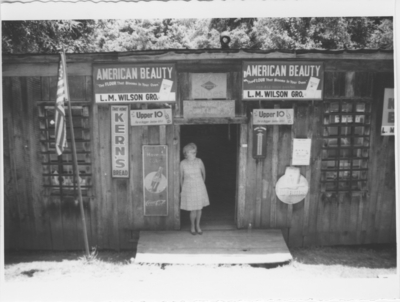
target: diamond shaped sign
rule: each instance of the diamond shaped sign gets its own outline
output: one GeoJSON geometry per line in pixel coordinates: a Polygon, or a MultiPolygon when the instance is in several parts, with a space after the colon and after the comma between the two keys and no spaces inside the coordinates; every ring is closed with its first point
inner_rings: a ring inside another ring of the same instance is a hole
{"type": "Polygon", "coordinates": [[[214,89],[217,85],[209,81],[205,83],[206,84],[201,85],[202,87],[210,91],[210,90],[214,89]]]}

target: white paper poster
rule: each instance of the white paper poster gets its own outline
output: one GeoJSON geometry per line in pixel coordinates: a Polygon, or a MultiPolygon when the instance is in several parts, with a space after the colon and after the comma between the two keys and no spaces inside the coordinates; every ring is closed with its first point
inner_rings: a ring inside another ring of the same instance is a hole
{"type": "Polygon", "coordinates": [[[311,147],[311,139],[293,139],[293,146],[292,161],[292,165],[296,166],[297,165],[309,165],[310,163],[311,147]]]}

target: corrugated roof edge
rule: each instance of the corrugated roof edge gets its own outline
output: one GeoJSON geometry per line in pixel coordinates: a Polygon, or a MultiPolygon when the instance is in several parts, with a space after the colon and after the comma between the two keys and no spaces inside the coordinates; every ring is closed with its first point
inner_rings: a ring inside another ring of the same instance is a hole
{"type": "MultiPolygon", "coordinates": [[[[325,54],[362,53],[364,54],[381,52],[386,53],[392,53],[395,51],[392,49],[382,49],[384,48],[368,49],[365,48],[361,49],[306,49],[284,50],[273,49],[273,50],[245,49],[180,49],[144,50],[124,52],[99,52],[77,53],[67,53],[67,55],[85,55],[83,54],[92,55],[113,55],[118,54],[118,56],[145,55],[153,54],[154,55],[160,55],[172,52],[184,54],[218,53],[237,53],[241,51],[248,53],[267,54],[275,52],[280,53],[293,54],[297,54],[318,53],[325,54]]],[[[58,55],[55,53],[34,53],[18,54],[2,53],[2,56],[45,56],[58,55]]]]}

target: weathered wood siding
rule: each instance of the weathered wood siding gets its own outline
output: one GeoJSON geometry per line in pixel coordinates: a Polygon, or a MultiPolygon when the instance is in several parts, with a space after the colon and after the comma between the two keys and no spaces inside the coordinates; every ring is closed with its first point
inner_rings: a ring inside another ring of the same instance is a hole
{"type": "Polygon", "coordinates": [[[335,72],[327,71],[325,75],[325,99],[335,99],[344,98],[356,101],[361,98],[371,98],[371,121],[370,154],[368,176],[368,192],[365,197],[352,199],[345,194],[341,194],[336,198],[323,198],[320,186],[321,170],[321,156],[323,121],[323,101],[281,102],[255,102],[246,104],[248,116],[253,108],[295,108],[294,126],[267,126],[267,156],[264,161],[252,159],[252,137],[251,122],[247,130],[248,144],[246,163],[246,192],[244,217],[239,222],[239,227],[245,227],[251,222],[255,227],[268,228],[281,228],[288,244],[292,246],[349,244],[383,243],[395,242],[396,223],[395,218],[395,174],[394,137],[380,136],[384,88],[394,88],[393,73],[361,71],[355,72],[335,72]],[[293,205],[288,205],[280,201],[275,195],[275,182],[285,173],[285,168],[291,164],[292,138],[312,138],[311,165],[301,167],[300,172],[309,182],[310,190],[305,200],[293,205]]]}
{"type": "MultiPolygon", "coordinates": [[[[177,61],[178,79],[178,101],[174,108],[176,117],[182,118],[182,101],[190,97],[189,74],[195,72],[227,72],[228,97],[236,101],[236,116],[248,118],[241,120],[237,168],[237,206],[236,219],[238,227],[247,227],[249,222],[256,228],[281,228],[289,246],[379,243],[394,242],[396,229],[395,204],[395,170],[394,137],[382,137],[380,131],[384,88],[394,87],[393,70],[388,61],[370,60],[350,60],[347,56],[342,60],[325,59],[321,56],[301,55],[297,58],[316,59],[325,62],[325,99],[345,99],[371,98],[371,120],[370,153],[368,176],[368,194],[358,201],[343,197],[326,199],[322,198],[320,182],[323,133],[323,101],[273,102],[241,102],[241,60],[222,56],[218,61],[213,54],[207,54],[205,60],[177,61]],[[294,205],[285,205],[275,196],[275,184],[291,163],[292,138],[312,138],[312,157],[310,166],[301,167],[301,174],[306,177],[310,185],[310,191],[304,201],[294,205]],[[269,126],[267,133],[267,158],[257,161],[252,158],[252,124],[250,113],[253,108],[295,108],[294,126],[269,126]]],[[[72,101],[89,104],[90,142],[92,178],[92,186],[84,200],[90,245],[110,249],[131,248],[129,229],[179,229],[179,189],[180,125],[129,127],[130,149],[130,179],[111,179],[111,137],[109,105],[93,105],[92,80],[92,62],[81,55],[71,56],[69,81],[72,101]],[[169,215],[165,217],[145,217],[143,208],[142,149],[143,144],[168,144],[169,215]]],[[[63,250],[83,248],[82,229],[79,208],[73,198],[50,197],[44,184],[40,138],[38,105],[46,102],[53,104],[56,96],[58,58],[52,56],[43,58],[13,58],[4,66],[3,85],[4,185],[5,249],[42,249],[63,250]]],[[[262,58],[293,59],[291,54],[279,56],[268,54],[262,58]]],[[[114,54],[95,57],[100,61],[114,60],[114,54]]],[[[159,56],[169,60],[179,60],[179,55],[159,56]]],[[[131,104],[130,109],[146,108],[146,105],[131,104]]],[[[141,58],[152,62],[152,56],[141,58]]],[[[131,62],[133,57],[119,59],[131,62]]],[[[259,54],[252,54],[254,58],[260,59],[259,54]]]]}

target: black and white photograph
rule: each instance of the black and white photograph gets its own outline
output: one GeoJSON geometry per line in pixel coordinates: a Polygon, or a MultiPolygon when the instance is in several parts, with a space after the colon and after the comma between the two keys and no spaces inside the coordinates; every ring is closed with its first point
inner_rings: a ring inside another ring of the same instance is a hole
{"type": "Polygon", "coordinates": [[[149,1],[4,0],[1,4],[1,136],[0,263],[0,297],[6,301],[232,301],[380,300],[398,301],[400,295],[398,265],[398,202],[396,196],[399,143],[394,139],[399,129],[396,123],[398,71],[397,30],[398,3],[393,0],[375,1],[343,0],[149,1]]]}

